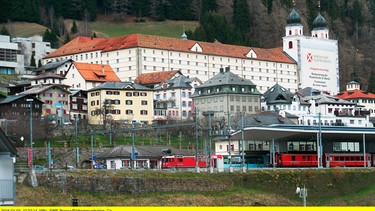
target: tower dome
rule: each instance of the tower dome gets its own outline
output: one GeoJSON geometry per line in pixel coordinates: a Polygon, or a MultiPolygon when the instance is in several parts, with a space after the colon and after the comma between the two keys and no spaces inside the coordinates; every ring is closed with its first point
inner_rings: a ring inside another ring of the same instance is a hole
{"type": "Polygon", "coordinates": [[[293,8],[291,12],[287,17],[286,20],[288,25],[300,25],[301,23],[301,18],[299,14],[298,14],[294,8],[293,8]]]}
{"type": "Polygon", "coordinates": [[[316,29],[322,29],[327,27],[327,22],[323,16],[322,16],[320,12],[319,11],[318,15],[313,22],[313,28],[316,29]]]}

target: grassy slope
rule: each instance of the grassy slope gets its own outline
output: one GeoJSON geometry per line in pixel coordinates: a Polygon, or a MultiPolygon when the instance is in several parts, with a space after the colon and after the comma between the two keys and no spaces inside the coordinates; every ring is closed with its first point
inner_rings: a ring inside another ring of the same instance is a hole
{"type": "Polygon", "coordinates": [[[103,34],[109,37],[114,37],[132,34],[138,33],[141,34],[147,34],[163,36],[181,38],[184,29],[187,30],[194,30],[198,26],[198,22],[180,21],[153,22],[133,23],[115,23],[103,21],[97,21],[90,24],[93,31],[98,33],[103,34]]]}
{"type": "Polygon", "coordinates": [[[296,187],[305,185],[308,190],[307,203],[308,206],[375,206],[374,196],[375,190],[375,169],[361,169],[357,170],[351,169],[296,170],[256,170],[245,173],[240,172],[212,174],[203,172],[199,173],[190,172],[145,171],[78,171],[68,173],[69,177],[75,175],[82,175],[88,178],[90,175],[101,176],[108,174],[112,177],[116,176],[120,177],[165,178],[195,178],[200,177],[207,178],[230,184],[232,188],[222,192],[163,192],[132,194],[101,194],[79,193],[74,192],[62,193],[60,190],[41,187],[32,188],[25,185],[17,184],[17,206],[39,205],[60,206],[71,205],[70,196],[78,197],[80,205],[93,206],[186,206],[250,206],[254,205],[275,206],[302,206],[302,199],[294,194],[296,187]]]}

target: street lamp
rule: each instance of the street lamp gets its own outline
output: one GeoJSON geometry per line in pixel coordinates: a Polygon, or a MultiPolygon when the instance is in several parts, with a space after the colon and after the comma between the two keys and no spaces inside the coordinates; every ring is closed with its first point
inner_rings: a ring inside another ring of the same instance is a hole
{"type": "Polygon", "coordinates": [[[33,165],[33,145],[32,147],[33,143],[32,130],[32,105],[33,99],[26,99],[27,102],[30,102],[30,150],[29,161],[29,165],[32,169],[33,165]]]}
{"type": "Polygon", "coordinates": [[[208,111],[206,112],[202,112],[203,117],[204,116],[208,116],[209,120],[209,169],[211,173],[213,173],[212,158],[211,153],[212,155],[211,149],[212,149],[211,145],[212,139],[212,127],[211,116],[215,115],[214,114],[214,111],[208,111]]]}
{"type": "Polygon", "coordinates": [[[21,135],[20,140],[22,144],[22,147],[24,147],[24,137],[22,136],[21,135]]]}
{"type": "Polygon", "coordinates": [[[298,195],[299,195],[300,198],[303,198],[303,203],[304,207],[306,207],[307,199],[306,200],[307,196],[307,189],[305,188],[305,184],[303,188],[298,187],[296,188],[296,192],[294,192],[298,195]]]}

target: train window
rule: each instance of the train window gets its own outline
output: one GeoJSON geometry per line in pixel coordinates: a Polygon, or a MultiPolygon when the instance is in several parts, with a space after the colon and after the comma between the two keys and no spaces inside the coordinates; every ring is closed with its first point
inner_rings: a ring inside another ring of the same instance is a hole
{"type": "Polygon", "coordinates": [[[288,150],[290,151],[294,151],[294,147],[293,143],[290,143],[288,146],[288,150]]]}
{"type": "Polygon", "coordinates": [[[291,156],[292,161],[293,161],[297,160],[295,158],[295,156],[291,156]]]}
{"type": "Polygon", "coordinates": [[[178,162],[183,162],[183,158],[178,158],[178,162]]]}

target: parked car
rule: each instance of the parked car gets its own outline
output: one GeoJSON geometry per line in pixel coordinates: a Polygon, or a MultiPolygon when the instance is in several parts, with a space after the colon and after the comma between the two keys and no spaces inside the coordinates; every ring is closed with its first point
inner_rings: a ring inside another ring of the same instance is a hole
{"type": "Polygon", "coordinates": [[[33,168],[34,169],[38,171],[44,171],[49,169],[47,168],[46,168],[40,165],[34,165],[33,168]]]}

